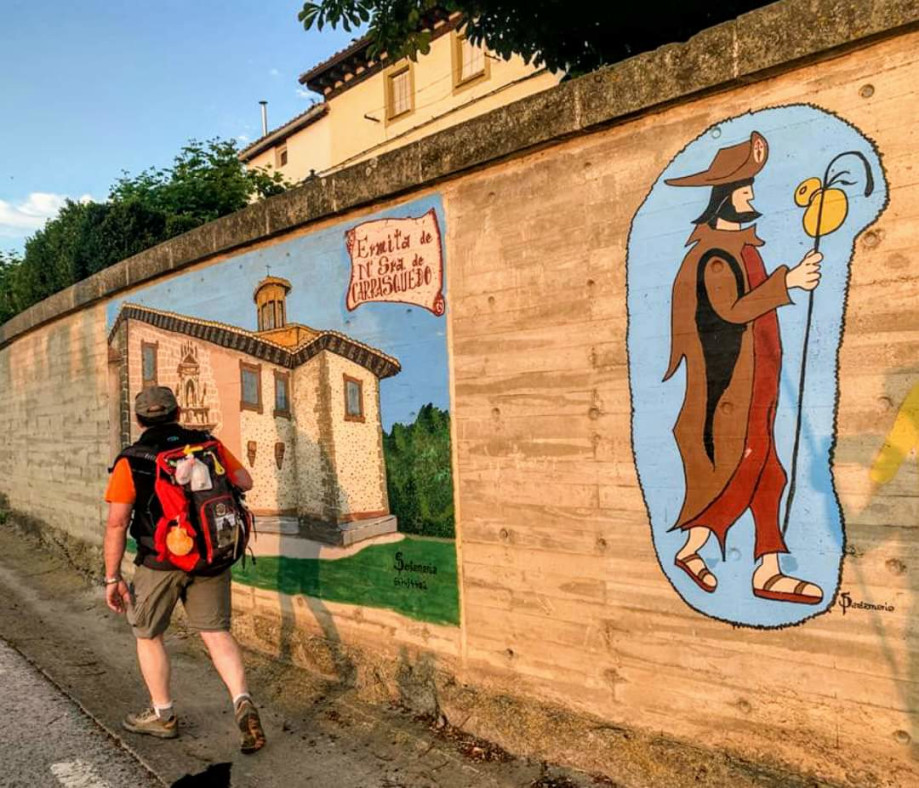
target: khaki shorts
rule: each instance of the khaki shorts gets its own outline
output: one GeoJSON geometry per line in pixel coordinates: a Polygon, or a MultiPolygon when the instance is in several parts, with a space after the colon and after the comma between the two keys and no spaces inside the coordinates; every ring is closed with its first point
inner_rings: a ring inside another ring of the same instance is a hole
{"type": "Polygon", "coordinates": [[[152,639],[162,634],[167,628],[177,601],[182,600],[189,627],[196,631],[226,631],[230,630],[231,610],[231,574],[229,569],[213,577],[194,576],[181,571],[154,570],[141,565],[136,567],[132,587],[134,599],[132,609],[128,610],[127,618],[133,629],[135,637],[142,639],[152,639]]]}

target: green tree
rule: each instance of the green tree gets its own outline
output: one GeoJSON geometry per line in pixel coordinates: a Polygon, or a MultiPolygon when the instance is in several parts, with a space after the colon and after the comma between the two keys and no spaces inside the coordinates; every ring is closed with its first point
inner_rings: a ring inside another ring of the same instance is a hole
{"type": "Polygon", "coordinates": [[[14,316],[18,311],[16,304],[16,278],[19,273],[20,261],[14,254],[0,250],[0,324],[14,316]]]}
{"type": "Polygon", "coordinates": [[[290,186],[279,172],[262,169],[247,170],[239,160],[236,142],[213,139],[205,142],[191,141],[183,147],[170,168],[146,170],[135,176],[123,175],[111,188],[108,200],[104,203],[67,201],[56,217],[27,240],[23,258],[0,257],[0,323],[35,303],[119,261],[205,223],[243,208],[252,200],[280,193],[290,186]]]}
{"type": "Polygon", "coordinates": [[[298,16],[305,28],[341,27],[348,31],[367,25],[373,58],[386,51],[393,59],[427,53],[431,37],[424,24],[427,15],[436,9],[462,13],[468,20],[466,32],[472,42],[485,44],[489,50],[506,59],[515,53],[538,66],[544,65],[551,70],[577,75],[674,41],[683,41],[699,31],[768,3],[761,0],[728,0],[718,3],[699,4],[678,0],[661,0],[649,6],[639,3],[598,2],[594,0],[320,0],[305,2],[298,16]]]}

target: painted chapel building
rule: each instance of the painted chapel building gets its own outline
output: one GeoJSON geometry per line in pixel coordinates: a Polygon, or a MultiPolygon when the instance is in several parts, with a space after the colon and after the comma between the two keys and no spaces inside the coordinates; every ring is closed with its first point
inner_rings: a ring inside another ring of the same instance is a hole
{"type": "Polygon", "coordinates": [[[181,423],[189,428],[213,431],[253,475],[254,485],[246,500],[257,516],[257,528],[299,535],[342,546],[396,530],[396,519],[389,511],[382,441],[379,382],[401,370],[398,360],[336,331],[319,330],[288,321],[286,299],[292,284],[283,278],[268,276],[255,287],[258,331],[254,331],[125,302],[109,334],[109,354],[113,384],[120,389],[118,442],[123,446],[137,439],[140,431],[131,413],[131,404],[142,387],[159,384],[173,389],[182,408],[181,423]]]}

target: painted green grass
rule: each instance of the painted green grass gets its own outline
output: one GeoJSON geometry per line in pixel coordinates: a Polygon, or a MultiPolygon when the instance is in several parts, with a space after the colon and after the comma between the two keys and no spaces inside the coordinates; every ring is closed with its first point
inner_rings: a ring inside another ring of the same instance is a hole
{"type": "MultiPolygon", "coordinates": [[[[454,542],[408,536],[401,542],[371,546],[350,557],[336,560],[304,559],[281,556],[259,556],[255,564],[247,557],[245,568],[240,561],[232,569],[234,582],[289,595],[303,595],[335,602],[391,609],[415,619],[440,624],[459,625],[459,603],[455,546],[454,542]],[[419,566],[436,567],[436,574],[417,570],[419,566]]],[[[135,541],[129,538],[127,548],[130,553],[136,552],[135,541]]]]}
{"type": "Polygon", "coordinates": [[[303,559],[280,556],[260,556],[254,565],[248,560],[244,569],[239,562],[233,567],[234,581],[268,590],[275,590],[290,595],[304,595],[330,601],[391,609],[416,619],[441,624],[459,624],[459,605],[455,546],[453,542],[408,537],[401,542],[371,546],[350,557],[336,560],[303,559]],[[412,570],[411,564],[436,567],[436,574],[412,570]]]}

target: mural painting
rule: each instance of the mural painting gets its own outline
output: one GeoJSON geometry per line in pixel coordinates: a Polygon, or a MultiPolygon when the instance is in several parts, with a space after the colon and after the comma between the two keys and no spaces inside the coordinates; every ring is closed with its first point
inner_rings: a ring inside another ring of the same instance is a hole
{"type": "Polygon", "coordinates": [[[134,441],[140,432],[128,408],[144,385],[166,385],[175,390],[186,426],[213,431],[248,468],[256,482],[246,501],[257,517],[256,563],[233,568],[236,581],[268,589],[366,606],[387,607],[419,619],[448,624],[459,623],[454,531],[442,214],[439,199],[424,199],[358,223],[334,227],[258,249],[145,287],[109,305],[110,374],[120,389],[120,445],[134,441]]]}
{"type": "Polygon", "coordinates": [[[878,218],[886,203],[887,189],[878,153],[868,139],[844,120],[811,105],[790,105],[751,113],[716,124],[690,143],[666,166],[632,221],[628,250],[628,344],[635,458],[660,566],[680,596],[698,612],[739,625],[778,627],[798,623],[829,608],[838,589],[845,536],[831,469],[837,395],[837,357],[844,324],[844,306],[855,237],[878,218]]]}

